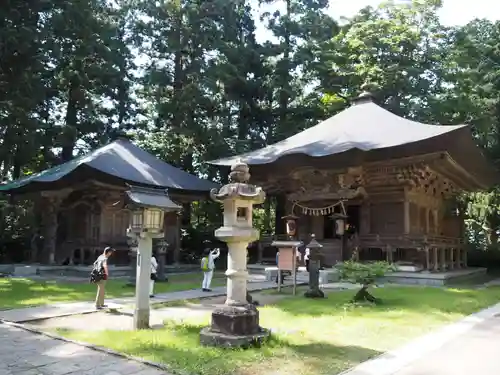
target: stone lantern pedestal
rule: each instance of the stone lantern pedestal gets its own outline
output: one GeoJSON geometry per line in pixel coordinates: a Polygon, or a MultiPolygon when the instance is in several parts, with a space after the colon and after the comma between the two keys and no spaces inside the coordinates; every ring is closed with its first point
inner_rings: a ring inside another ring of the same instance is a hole
{"type": "Polygon", "coordinates": [[[225,305],[213,311],[211,325],[203,329],[200,334],[200,340],[203,345],[227,347],[246,347],[262,343],[269,335],[269,331],[260,327],[259,322],[259,313],[256,307],[247,301],[247,244],[259,238],[259,232],[252,227],[252,213],[253,205],[262,203],[265,199],[265,194],[262,189],[247,183],[250,176],[248,172],[248,165],[241,163],[236,163],[231,169],[230,177],[231,183],[222,187],[219,191],[215,190],[211,192],[212,199],[224,204],[224,221],[223,226],[215,231],[215,236],[228,244],[227,293],[225,305]]]}
{"type": "Polygon", "coordinates": [[[314,234],[312,234],[310,243],[306,246],[308,247],[310,252],[309,273],[309,289],[303,294],[307,298],[325,298],[324,292],[320,289],[319,284],[319,278],[320,262],[319,257],[318,250],[322,248],[322,245],[318,243],[316,239],[314,234]]]}

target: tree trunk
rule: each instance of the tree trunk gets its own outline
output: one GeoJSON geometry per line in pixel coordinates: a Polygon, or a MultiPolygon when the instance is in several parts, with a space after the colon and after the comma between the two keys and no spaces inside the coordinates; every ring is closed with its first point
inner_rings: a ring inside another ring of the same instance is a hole
{"type": "Polygon", "coordinates": [[[264,208],[265,212],[264,215],[264,219],[263,224],[264,228],[263,228],[266,233],[270,233],[272,232],[271,223],[272,222],[271,215],[271,202],[269,199],[265,199],[267,200],[264,203],[264,208]]]}
{"type": "Polygon", "coordinates": [[[368,290],[369,285],[363,285],[361,289],[357,292],[355,296],[353,297],[352,302],[363,302],[380,303],[381,301],[369,293],[368,290]]]}
{"type": "Polygon", "coordinates": [[[62,143],[61,162],[64,163],[72,159],[76,141],[77,134],[76,130],[77,120],[77,98],[79,86],[78,79],[74,76],[71,81],[69,90],[68,91],[68,100],[65,119],[65,127],[62,134],[62,143]]]}
{"type": "Polygon", "coordinates": [[[286,17],[284,27],[285,31],[284,36],[284,49],[282,65],[280,76],[281,85],[279,97],[279,121],[278,132],[275,136],[279,140],[286,138],[288,130],[288,113],[290,81],[290,63],[291,41],[290,21],[291,13],[291,0],[286,0],[286,17]]]}

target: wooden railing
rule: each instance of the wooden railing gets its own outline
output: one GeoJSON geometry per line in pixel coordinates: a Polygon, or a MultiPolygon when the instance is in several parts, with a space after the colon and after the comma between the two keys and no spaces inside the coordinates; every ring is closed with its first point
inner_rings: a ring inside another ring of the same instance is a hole
{"type": "Polygon", "coordinates": [[[439,236],[433,235],[396,235],[398,234],[390,235],[384,235],[371,234],[360,236],[358,246],[362,248],[382,248],[388,245],[394,248],[404,249],[407,248],[412,249],[426,246],[447,248],[448,247],[462,247],[464,243],[462,239],[454,237],[439,236]]]}

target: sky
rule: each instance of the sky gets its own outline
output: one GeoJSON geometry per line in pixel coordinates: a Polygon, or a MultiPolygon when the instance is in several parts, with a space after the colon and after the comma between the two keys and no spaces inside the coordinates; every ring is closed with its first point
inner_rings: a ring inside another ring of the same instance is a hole
{"type": "MultiPolygon", "coordinates": [[[[492,21],[500,20],[500,2],[497,0],[443,0],[443,7],[440,11],[440,18],[442,23],[447,26],[463,25],[476,18],[486,18],[492,21]]],[[[377,7],[384,0],[329,0],[330,4],[329,13],[335,18],[345,17],[349,18],[356,14],[359,10],[367,6],[377,7]]],[[[270,38],[269,32],[265,28],[263,24],[258,24],[257,29],[257,38],[262,41],[270,38]]]]}
{"type": "MultiPolygon", "coordinates": [[[[476,18],[486,18],[493,21],[500,19],[500,2],[497,0],[443,0],[443,7],[440,12],[441,21],[447,26],[462,25],[476,18]]],[[[380,0],[330,0],[330,10],[332,15],[338,14],[347,17],[352,16],[364,7],[369,6],[377,7],[382,1],[380,0]]]]}

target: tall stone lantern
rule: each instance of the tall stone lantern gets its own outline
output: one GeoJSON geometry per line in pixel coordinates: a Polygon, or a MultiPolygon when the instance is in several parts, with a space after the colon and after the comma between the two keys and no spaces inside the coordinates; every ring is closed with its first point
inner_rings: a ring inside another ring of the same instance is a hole
{"type": "Polygon", "coordinates": [[[262,342],[269,335],[269,331],[259,327],[259,313],[255,306],[247,302],[247,247],[249,243],[259,238],[259,233],[252,225],[252,217],[253,205],[263,203],[265,199],[265,193],[261,188],[248,183],[250,177],[249,168],[245,163],[237,162],[232,166],[230,174],[230,183],[221,187],[219,191],[215,189],[211,191],[212,199],[223,204],[223,226],[215,231],[215,236],[228,244],[227,289],[227,298],[224,306],[215,310],[212,314],[211,326],[203,329],[200,334],[200,340],[203,345],[230,347],[245,347],[262,342]]]}
{"type": "Polygon", "coordinates": [[[152,246],[153,238],[164,238],[164,213],[170,211],[177,211],[182,207],[170,200],[166,190],[153,189],[135,186],[130,186],[126,193],[125,205],[130,211],[130,222],[127,231],[127,236],[137,241],[136,298],[134,313],[134,329],[141,329],[149,328],[150,309],[149,300],[149,288],[151,269],[152,246]]]}
{"type": "Polygon", "coordinates": [[[304,294],[305,297],[310,298],[324,298],[325,296],[323,292],[319,286],[319,274],[320,266],[319,251],[323,246],[319,243],[317,241],[314,234],[311,234],[311,240],[307,246],[310,252],[309,275],[309,288],[304,294]]]}

